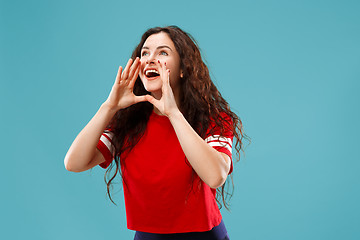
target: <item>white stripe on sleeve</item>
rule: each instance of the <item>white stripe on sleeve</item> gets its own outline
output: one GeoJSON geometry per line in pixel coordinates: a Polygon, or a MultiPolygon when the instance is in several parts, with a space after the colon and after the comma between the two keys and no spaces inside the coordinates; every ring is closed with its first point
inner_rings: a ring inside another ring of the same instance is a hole
{"type": "Polygon", "coordinates": [[[230,138],[225,137],[218,135],[212,135],[214,136],[209,136],[209,137],[205,139],[205,143],[206,141],[210,146],[214,147],[215,146],[223,147],[227,148],[231,153],[232,149],[232,139],[230,138]]]}
{"type": "Polygon", "coordinates": [[[100,139],[106,146],[113,155],[115,149],[114,148],[112,144],[111,143],[110,139],[112,139],[113,135],[113,133],[109,132],[104,132],[101,137],[100,139]]]}

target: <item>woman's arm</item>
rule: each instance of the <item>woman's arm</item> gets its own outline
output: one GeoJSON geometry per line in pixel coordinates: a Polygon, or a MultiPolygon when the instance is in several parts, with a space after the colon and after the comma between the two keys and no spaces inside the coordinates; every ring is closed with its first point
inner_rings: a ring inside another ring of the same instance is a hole
{"type": "Polygon", "coordinates": [[[223,185],[227,177],[230,170],[230,166],[231,162],[230,157],[224,153],[219,152],[204,141],[194,130],[184,117],[180,111],[177,111],[168,116],[171,123],[174,129],[179,140],[181,146],[189,162],[200,178],[208,185],[212,188],[217,188],[223,185]]]}
{"type": "Polygon", "coordinates": [[[130,58],[123,73],[120,65],[113,87],[107,100],[103,103],[98,111],[90,121],[78,135],[70,147],[64,159],[65,168],[70,171],[79,172],[87,170],[104,161],[104,159],[96,148],[102,134],[108,124],[116,112],[121,109],[142,101],[146,101],[145,96],[135,96],[133,93],[133,87],[140,69],[140,61],[138,57],[134,62],[130,58]]]}
{"type": "Polygon", "coordinates": [[[170,85],[170,70],[166,69],[166,63],[163,64],[159,62],[161,69],[161,74],[163,83],[162,86],[162,95],[160,99],[156,99],[149,95],[146,96],[147,100],[154,105],[157,110],[168,117],[176,133],[183,151],[189,162],[200,178],[208,185],[212,188],[216,188],[222,186],[228,175],[230,168],[231,161],[229,156],[218,151],[205,142],[193,129],[184,117],[177,106],[174,94],[170,85]]]}
{"type": "Polygon", "coordinates": [[[77,136],[72,144],[69,149],[66,155],[64,160],[65,168],[69,171],[76,172],[80,172],[85,171],[93,167],[91,163],[92,162],[99,164],[104,161],[100,154],[96,151],[96,147],[103,132],[109,122],[115,113],[114,110],[105,103],[101,105],[98,111],[86,126],[81,131],[77,136]]]}

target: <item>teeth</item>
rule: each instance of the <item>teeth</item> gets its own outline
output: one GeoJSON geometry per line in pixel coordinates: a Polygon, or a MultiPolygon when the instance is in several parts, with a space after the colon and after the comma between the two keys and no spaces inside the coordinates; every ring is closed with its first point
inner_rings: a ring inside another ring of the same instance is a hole
{"type": "Polygon", "coordinates": [[[144,73],[147,75],[149,74],[147,73],[153,72],[159,74],[158,71],[151,69],[153,70],[148,70],[144,73]]]}

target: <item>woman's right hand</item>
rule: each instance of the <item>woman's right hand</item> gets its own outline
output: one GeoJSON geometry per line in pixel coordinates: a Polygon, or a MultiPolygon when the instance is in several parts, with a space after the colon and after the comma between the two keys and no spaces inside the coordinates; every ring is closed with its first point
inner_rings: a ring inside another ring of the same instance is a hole
{"type": "Polygon", "coordinates": [[[146,101],[145,95],[143,96],[137,96],[133,93],[133,89],[134,85],[139,73],[141,64],[138,56],[134,61],[130,58],[126,66],[124,71],[122,73],[122,67],[120,66],[113,86],[108,98],[105,102],[110,108],[116,111],[126,108],[136,103],[146,101]]]}

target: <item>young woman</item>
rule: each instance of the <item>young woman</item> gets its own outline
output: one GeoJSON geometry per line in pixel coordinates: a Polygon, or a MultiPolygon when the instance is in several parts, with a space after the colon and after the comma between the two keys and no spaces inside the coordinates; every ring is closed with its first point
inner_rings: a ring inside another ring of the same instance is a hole
{"type": "Polygon", "coordinates": [[[235,136],[237,156],[242,148],[242,122],[231,110],[211,80],[207,67],[202,60],[200,52],[192,37],[176,26],[163,27],[156,27],[145,32],[124,69],[120,66],[113,86],[109,96],[92,119],[79,134],[72,144],[65,158],[65,166],[67,170],[75,172],[85,171],[97,165],[106,169],[105,178],[108,194],[111,199],[109,188],[118,171],[122,176],[128,228],[136,231],[134,239],[214,239],[221,240],[229,238],[217,203],[222,205],[217,197],[221,196],[226,208],[224,189],[226,178],[233,171],[232,154],[232,141],[235,136]],[[107,176],[115,164],[115,173],[108,182],[107,176]]]}

